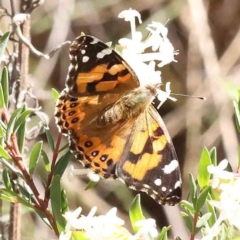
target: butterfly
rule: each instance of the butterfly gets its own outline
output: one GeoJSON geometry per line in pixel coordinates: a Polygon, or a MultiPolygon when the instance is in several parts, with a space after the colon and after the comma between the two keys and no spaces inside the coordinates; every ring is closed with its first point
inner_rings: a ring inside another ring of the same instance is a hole
{"type": "Polygon", "coordinates": [[[160,84],[141,86],[135,73],[124,59],[110,47],[98,39],[92,36],[78,36],[71,44],[69,52],[70,62],[65,88],[60,95],[56,105],[55,116],[58,127],[61,132],[69,137],[69,146],[74,155],[85,167],[90,169],[104,178],[117,178],[127,185],[131,189],[144,192],[161,204],[176,205],[181,199],[181,176],[176,153],[170,137],[162,119],[151,103],[156,94],[156,88],[159,88],[160,84]]]}

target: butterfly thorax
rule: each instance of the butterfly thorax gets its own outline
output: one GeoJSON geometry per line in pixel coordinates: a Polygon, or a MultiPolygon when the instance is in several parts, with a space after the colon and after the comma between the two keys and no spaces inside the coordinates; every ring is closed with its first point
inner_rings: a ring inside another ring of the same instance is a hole
{"type": "Polygon", "coordinates": [[[129,92],[125,94],[118,100],[113,104],[107,106],[103,111],[98,120],[98,123],[103,126],[104,125],[113,124],[118,123],[122,121],[126,121],[128,119],[133,119],[135,118],[147,108],[151,103],[156,94],[155,86],[143,86],[145,87],[140,87],[129,92]]]}

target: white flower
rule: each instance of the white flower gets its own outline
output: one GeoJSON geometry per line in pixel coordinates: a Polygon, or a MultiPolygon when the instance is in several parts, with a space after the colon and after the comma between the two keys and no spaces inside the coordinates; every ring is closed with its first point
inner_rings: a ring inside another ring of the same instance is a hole
{"type": "MultiPolygon", "coordinates": [[[[142,41],[142,33],[137,31],[136,32],[135,18],[137,17],[141,25],[141,21],[140,14],[136,10],[131,9],[125,10],[119,14],[119,18],[124,18],[125,20],[130,22],[132,39],[123,38],[118,41],[120,45],[122,50],[120,54],[129,64],[133,69],[138,77],[141,85],[143,86],[148,85],[159,85],[161,82],[161,72],[155,70],[155,66],[162,67],[170,62],[175,61],[174,56],[178,54],[174,49],[168,38],[167,39],[168,29],[164,25],[160,23],[154,22],[148,25],[147,29],[151,35],[144,41],[142,41]],[[151,48],[153,52],[145,53],[144,52],[147,48],[151,48]]],[[[177,100],[170,97],[170,89],[168,84],[169,91],[164,95],[162,90],[157,91],[158,99],[163,103],[166,99],[177,100]]]]}
{"type": "Polygon", "coordinates": [[[61,234],[61,240],[68,240],[71,235],[71,231],[82,231],[85,233],[85,237],[90,240],[109,240],[113,239],[132,240],[142,240],[149,239],[149,235],[153,239],[158,236],[158,232],[156,228],[156,223],[154,219],[149,219],[138,221],[136,222],[136,226],[140,227],[139,231],[133,236],[127,229],[123,227],[124,221],[117,217],[117,209],[113,208],[105,215],[95,216],[97,208],[95,206],[87,216],[82,215],[80,216],[81,210],[83,209],[79,208],[72,212],[68,212],[63,215],[67,221],[67,225],[65,231],[68,233],[64,234],[61,234]]]}
{"type": "Polygon", "coordinates": [[[156,221],[154,219],[148,218],[150,219],[140,220],[135,223],[135,226],[141,227],[134,237],[137,239],[149,239],[149,234],[153,239],[156,238],[158,236],[158,232],[156,226],[156,221]]]}
{"type": "Polygon", "coordinates": [[[73,232],[69,231],[65,233],[63,232],[61,232],[59,239],[60,240],[70,240],[71,238],[72,233],[73,232]]]}
{"type": "Polygon", "coordinates": [[[204,237],[200,240],[211,240],[215,237],[219,235],[219,234],[223,228],[223,225],[221,224],[222,220],[220,217],[211,228],[209,226],[207,222],[206,225],[203,231],[204,233],[204,237]]]}
{"type": "Polygon", "coordinates": [[[227,166],[228,165],[228,161],[225,159],[221,161],[218,166],[210,165],[207,169],[209,173],[213,174],[212,184],[211,182],[212,189],[213,188],[217,188],[219,186],[220,180],[221,179],[226,180],[230,180],[234,178],[234,174],[230,172],[224,170],[227,166]]]}
{"type": "MultiPolygon", "coordinates": [[[[218,196],[217,200],[209,200],[209,203],[219,211],[219,216],[216,222],[213,227],[208,229],[209,230],[207,236],[213,236],[213,237],[218,235],[218,230],[222,227],[223,223],[227,223],[229,230],[232,226],[238,231],[240,231],[240,190],[239,192],[240,186],[240,179],[238,175],[234,173],[223,170],[228,166],[228,161],[225,159],[220,162],[218,166],[209,165],[208,170],[213,176],[211,185],[214,190],[216,187],[219,192],[219,196],[218,196]]],[[[204,240],[209,238],[205,237],[204,240]]]]}
{"type": "Polygon", "coordinates": [[[67,171],[67,175],[68,179],[70,182],[73,181],[74,177],[77,175],[87,175],[90,180],[94,182],[98,182],[100,180],[100,176],[89,169],[76,169],[72,164],[68,167],[67,171]]]}
{"type": "Polygon", "coordinates": [[[75,229],[75,227],[78,223],[78,218],[80,215],[82,211],[82,208],[80,207],[75,210],[76,211],[71,212],[67,212],[64,214],[63,215],[63,216],[66,220],[67,222],[67,226],[66,224],[65,230],[68,231],[74,227],[75,229]]]}

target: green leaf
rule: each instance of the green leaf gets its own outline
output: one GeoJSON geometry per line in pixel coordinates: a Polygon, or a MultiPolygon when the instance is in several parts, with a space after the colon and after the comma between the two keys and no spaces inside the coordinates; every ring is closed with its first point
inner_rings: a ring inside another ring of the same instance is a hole
{"type": "Polygon", "coordinates": [[[0,123],[0,139],[3,138],[4,134],[4,130],[2,125],[0,123]]]}
{"type": "Polygon", "coordinates": [[[13,172],[19,177],[23,179],[24,179],[24,178],[20,171],[12,164],[8,161],[3,158],[0,157],[0,161],[2,164],[13,172]]]}
{"type": "Polygon", "coordinates": [[[21,124],[18,130],[17,135],[17,139],[19,151],[21,153],[23,153],[25,142],[26,127],[26,123],[25,122],[21,124]]]}
{"type": "Polygon", "coordinates": [[[48,157],[45,151],[43,149],[41,152],[42,158],[44,162],[45,168],[47,172],[50,172],[51,168],[50,162],[48,157]]]}
{"type": "Polygon", "coordinates": [[[208,166],[211,165],[211,160],[210,155],[207,149],[208,148],[204,148],[202,152],[198,169],[198,173],[197,178],[199,186],[201,189],[208,185],[209,184],[210,174],[207,169],[208,166]]]}
{"type": "Polygon", "coordinates": [[[73,155],[69,150],[68,152],[61,157],[56,164],[54,170],[54,175],[58,175],[62,176],[64,172],[67,167],[69,162],[73,155]]]}
{"type": "Polygon", "coordinates": [[[15,110],[12,114],[9,121],[6,132],[6,138],[7,142],[9,140],[11,135],[13,132],[14,126],[17,119],[20,114],[20,113],[22,110],[22,108],[19,108],[15,110]]]}
{"type": "Polygon", "coordinates": [[[44,127],[48,143],[54,153],[55,147],[54,140],[51,132],[49,128],[45,123],[44,126],[44,127]]]}
{"type": "Polygon", "coordinates": [[[190,173],[189,174],[190,190],[190,198],[192,202],[194,207],[195,207],[197,198],[197,186],[194,179],[193,175],[190,173]]]}
{"type": "Polygon", "coordinates": [[[69,211],[67,198],[65,190],[62,190],[61,193],[61,211],[63,215],[64,213],[69,211]]]}
{"type": "Polygon", "coordinates": [[[182,200],[180,203],[183,208],[189,213],[193,216],[195,212],[195,210],[193,204],[185,200],[182,200]]]}
{"type": "Polygon", "coordinates": [[[52,95],[55,102],[58,100],[59,94],[59,93],[56,89],[52,88],[52,95]]]}
{"type": "Polygon", "coordinates": [[[26,201],[29,203],[31,202],[36,204],[36,202],[34,198],[33,199],[33,194],[29,193],[24,187],[19,184],[17,184],[18,187],[22,195],[25,196],[26,201]]]}
{"type": "Polygon", "coordinates": [[[192,222],[193,224],[193,219],[186,213],[185,212],[181,212],[181,215],[189,232],[192,233],[193,226],[192,222]]]}
{"type": "Polygon", "coordinates": [[[211,162],[214,166],[217,166],[217,154],[216,147],[214,147],[209,151],[211,162]]]}
{"type": "Polygon", "coordinates": [[[19,203],[18,202],[28,207],[33,208],[33,206],[23,199],[17,194],[9,189],[0,189],[0,198],[7,201],[15,203],[19,203]]]}
{"type": "Polygon", "coordinates": [[[54,218],[56,221],[59,232],[60,232],[64,231],[66,223],[64,218],[63,218],[61,210],[62,210],[61,197],[60,178],[60,176],[59,175],[55,175],[53,178],[52,183],[50,187],[50,195],[52,210],[54,217],[54,218]]]}
{"type": "Polygon", "coordinates": [[[13,132],[17,132],[18,128],[23,124],[26,122],[26,118],[33,112],[31,110],[27,110],[22,113],[20,115],[17,119],[15,125],[14,124],[14,128],[13,132]]]}
{"type": "Polygon", "coordinates": [[[0,156],[7,160],[11,160],[12,158],[11,157],[5,149],[0,145],[0,156]]]}
{"type": "Polygon", "coordinates": [[[86,190],[90,189],[96,186],[98,182],[93,181],[89,181],[85,189],[86,190]]]}
{"type": "Polygon", "coordinates": [[[157,240],[167,240],[168,238],[167,237],[167,233],[171,228],[171,226],[166,227],[164,226],[161,230],[160,234],[158,235],[157,240]]]}
{"type": "Polygon", "coordinates": [[[85,237],[85,232],[83,231],[72,231],[72,236],[74,240],[89,240],[89,238],[85,237]]]}
{"type": "Polygon", "coordinates": [[[5,49],[7,45],[8,39],[9,41],[10,32],[7,32],[1,37],[0,42],[0,65],[5,51],[5,49]]]}
{"type": "Polygon", "coordinates": [[[0,108],[4,108],[5,107],[4,96],[2,87],[0,84],[0,108]]]}
{"type": "Polygon", "coordinates": [[[7,108],[8,108],[8,104],[9,92],[9,85],[8,76],[8,72],[6,67],[4,67],[2,73],[1,82],[3,94],[4,100],[4,104],[6,107],[7,108]]]}
{"type": "Polygon", "coordinates": [[[33,146],[30,157],[29,164],[29,171],[31,175],[32,175],[35,169],[41,153],[43,143],[44,142],[40,141],[38,142],[33,146]]]}
{"type": "Polygon", "coordinates": [[[9,175],[7,170],[5,169],[3,169],[2,175],[2,179],[4,184],[6,188],[7,189],[11,190],[12,189],[12,185],[11,184],[9,175]]]}
{"type": "Polygon", "coordinates": [[[130,219],[132,226],[133,229],[136,234],[140,229],[142,227],[136,226],[135,227],[135,223],[140,220],[144,220],[145,218],[142,212],[140,200],[140,194],[137,194],[132,203],[131,204],[129,212],[130,219]]]}
{"type": "Polygon", "coordinates": [[[235,119],[238,132],[240,132],[240,113],[239,104],[239,100],[238,102],[234,101],[233,102],[233,103],[235,111],[235,119]]]}
{"type": "Polygon", "coordinates": [[[207,199],[206,203],[207,211],[207,212],[211,213],[211,216],[208,221],[210,227],[212,227],[215,223],[217,221],[217,217],[215,209],[209,202],[208,200],[212,200],[211,196],[210,195],[209,193],[207,199]]]}
{"type": "Polygon", "coordinates": [[[207,197],[211,187],[209,186],[208,186],[204,188],[201,192],[197,200],[196,207],[196,211],[198,214],[201,210],[201,209],[206,201],[207,197]]]}
{"type": "Polygon", "coordinates": [[[211,213],[207,213],[205,214],[198,219],[196,226],[198,228],[200,228],[206,225],[207,222],[211,216],[211,213]]]}

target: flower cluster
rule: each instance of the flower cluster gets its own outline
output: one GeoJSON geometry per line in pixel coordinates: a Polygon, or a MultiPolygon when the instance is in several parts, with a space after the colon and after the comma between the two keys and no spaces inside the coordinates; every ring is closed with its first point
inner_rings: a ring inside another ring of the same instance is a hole
{"type": "Polygon", "coordinates": [[[149,235],[152,238],[156,237],[158,234],[156,227],[155,220],[149,219],[137,221],[135,225],[139,228],[139,231],[133,236],[127,229],[123,227],[124,221],[116,216],[117,210],[116,208],[112,208],[106,215],[95,216],[97,209],[96,207],[93,207],[88,216],[80,215],[82,210],[80,207],[73,212],[65,212],[64,217],[67,221],[67,225],[65,229],[65,233],[60,234],[60,240],[67,240],[71,239],[72,234],[76,233],[77,231],[81,231],[84,235],[85,239],[94,240],[108,240],[113,239],[140,240],[149,239],[149,235]]]}
{"type": "MultiPolygon", "coordinates": [[[[162,67],[167,64],[171,62],[176,61],[173,57],[179,53],[174,50],[173,46],[167,37],[168,29],[162,24],[157,22],[153,22],[146,27],[149,32],[149,37],[143,41],[143,37],[141,32],[136,31],[136,17],[141,25],[141,16],[136,10],[130,9],[121,12],[118,17],[130,22],[131,30],[131,39],[123,38],[119,40],[120,47],[121,51],[120,53],[133,69],[138,77],[140,82],[142,86],[150,84],[161,84],[161,72],[155,70],[156,64],[158,67],[162,67]],[[151,49],[152,52],[144,53],[147,49],[151,49]]],[[[169,98],[174,101],[177,99],[170,97],[170,83],[166,83],[166,91],[163,91],[157,88],[157,97],[161,103],[158,107],[165,101],[169,98]]]]}
{"type": "Polygon", "coordinates": [[[216,200],[209,200],[209,203],[218,210],[219,214],[218,219],[212,227],[206,226],[205,233],[206,237],[203,238],[203,240],[213,239],[216,235],[217,237],[221,231],[227,226],[228,231],[234,230],[232,232],[228,232],[228,234],[233,234],[240,233],[240,178],[239,174],[234,173],[226,171],[228,164],[228,160],[222,160],[218,166],[209,165],[208,170],[213,176],[211,183],[211,186],[216,197],[216,200]]]}

